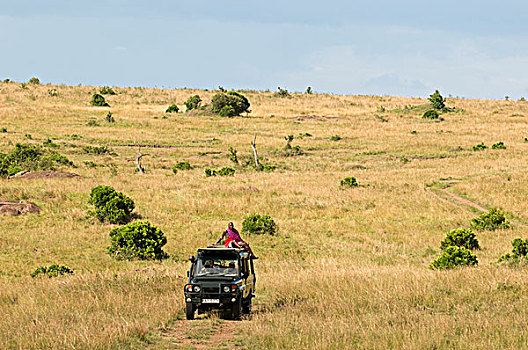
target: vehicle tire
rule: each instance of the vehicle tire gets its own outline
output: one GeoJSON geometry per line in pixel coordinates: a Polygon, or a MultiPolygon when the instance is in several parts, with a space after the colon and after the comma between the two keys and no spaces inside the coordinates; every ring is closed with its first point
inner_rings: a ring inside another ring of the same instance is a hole
{"type": "Polygon", "coordinates": [[[195,309],[194,305],[191,303],[186,303],[185,312],[187,321],[188,320],[192,320],[194,319],[195,309]]]}
{"type": "Polygon", "coordinates": [[[252,305],[252,301],[251,297],[249,297],[243,301],[242,306],[242,312],[245,314],[249,314],[251,311],[252,305]]]}
{"type": "Polygon", "coordinates": [[[231,318],[234,320],[239,320],[241,316],[242,306],[242,301],[240,297],[236,302],[233,303],[231,311],[231,318]]]}

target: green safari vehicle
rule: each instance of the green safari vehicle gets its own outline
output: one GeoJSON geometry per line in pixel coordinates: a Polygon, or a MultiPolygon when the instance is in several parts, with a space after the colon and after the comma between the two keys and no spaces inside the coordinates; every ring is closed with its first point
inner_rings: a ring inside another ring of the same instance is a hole
{"type": "Polygon", "coordinates": [[[188,274],[188,282],[184,288],[186,318],[190,320],[194,319],[195,312],[202,313],[214,309],[222,311],[225,318],[240,319],[242,314],[251,312],[252,298],[254,298],[256,280],[253,260],[247,251],[236,248],[226,248],[222,246],[211,246],[198,249],[196,256],[190,256],[191,265],[188,274]]]}

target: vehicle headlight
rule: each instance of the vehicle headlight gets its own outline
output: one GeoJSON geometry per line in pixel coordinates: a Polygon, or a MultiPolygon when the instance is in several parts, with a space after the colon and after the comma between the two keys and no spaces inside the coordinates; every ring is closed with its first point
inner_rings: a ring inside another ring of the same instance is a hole
{"type": "Polygon", "coordinates": [[[225,286],[224,285],[223,290],[225,293],[229,293],[230,291],[230,287],[229,286],[225,286]]]}
{"type": "Polygon", "coordinates": [[[193,291],[197,293],[200,292],[201,289],[200,286],[194,286],[193,290],[195,290],[193,291]]]}

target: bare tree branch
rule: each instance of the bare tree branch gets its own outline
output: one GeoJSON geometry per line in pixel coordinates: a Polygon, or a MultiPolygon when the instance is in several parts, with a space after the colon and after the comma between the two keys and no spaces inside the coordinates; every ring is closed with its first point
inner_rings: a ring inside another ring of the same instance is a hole
{"type": "Polygon", "coordinates": [[[251,143],[251,144],[253,151],[254,155],[255,165],[257,168],[260,168],[256,146],[256,137],[257,135],[255,133],[254,139],[251,143]]]}
{"type": "Polygon", "coordinates": [[[145,167],[141,165],[141,159],[143,156],[147,156],[149,154],[142,154],[140,150],[141,146],[138,146],[138,153],[136,159],[136,164],[138,169],[140,173],[144,174],[145,172],[145,167]]]}

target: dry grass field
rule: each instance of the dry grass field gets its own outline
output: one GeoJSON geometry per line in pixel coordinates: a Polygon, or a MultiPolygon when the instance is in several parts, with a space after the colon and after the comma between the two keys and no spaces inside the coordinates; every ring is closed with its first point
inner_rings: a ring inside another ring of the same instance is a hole
{"type": "Polygon", "coordinates": [[[501,255],[511,251],[512,238],[528,238],[528,142],[528,102],[447,99],[447,107],[457,107],[455,112],[443,114],[444,121],[431,121],[421,118],[428,99],[369,96],[343,96],[324,94],[294,94],[284,99],[267,92],[242,91],[252,104],[249,116],[229,118],[191,113],[164,113],[170,103],[182,104],[190,96],[198,93],[206,104],[217,91],[116,88],[117,96],[105,95],[110,107],[92,107],[88,101],[100,88],[0,83],[0,131],[0,152],[7,153],[18,142],[41,145],[49,139],[59,147],[53,148],[76,164],[61,170],[79,174],[81,178],[0,179],[0,199],[33,202],[43,210],[37,215],[0,217],[0,349],[190,349],[194,348],[287,349],[399,348],[406,349],[499,349],[528,347],[528,292],[527,267],[494,264],[501,255]],[[257,293],[253,314],[234,325],[211,314],[191,322],[183,321],[183,288],[189,255],[217,238],[230,220],[239,229],[244,218],[254,212],[272,216],[280,228],[275,236],[243,236],[261,258],[257,261],[257,293]],[[137,213],[161,229],[169,239],[165,250],[171,257],[161,262],[113,260],[106,252],[112,225],[99,223],[87,216],[90,188],[107,184],[135,199],[137,213]],[[440,253],[440,242],[449,230],[470,225],[478,210],[448,196],[453,193],[485,208],[501,208],[512,223],[512,229],[479,232],[478,267],[439,271],[429,270],[429,265],[440,253]],[[232,166],[227,149],[233,147],[242,161],[252,156],[250,143],[256,133],[260,158],[278,168],[272,172],[260,172],[249,166],[237,165],[234,177],[204,177],[204,167],[232,166]],[[33,278],[29,276],[39,265],[64,264],[75,270],[74,275],[55,278],[33,278]],[[287,157],[281,152],[290,133],[305,154],[287,157]],[[135,173],[137,144],[142,145],[147,174],[135,173]],[[472,146],[482,142],[489,146],[502,140],[508,149],[473,152],[472,146]],[[83,146],[108,146],[114,153],[99,155],[84,153],[83,146]],[[342,190],[340,180],[353,175],[361,186],[342,190]],[[194,168],[172,174],[172,166],[186,159],[194,168]],[[218,337],[210,330],[227,325],[230,337],[218,337]],[[104,120],[110,110],[116,123],[104,120]],[[456,179],[447,185],[440,180],[456,179]]]}

